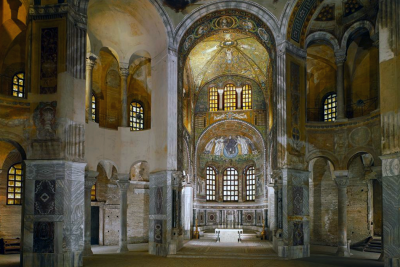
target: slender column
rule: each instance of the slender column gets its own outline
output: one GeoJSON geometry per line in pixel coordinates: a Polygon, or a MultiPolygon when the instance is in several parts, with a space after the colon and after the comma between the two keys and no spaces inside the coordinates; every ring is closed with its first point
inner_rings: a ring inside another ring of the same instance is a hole
{"type": "Polygon", "coordinates": [[[127,191],[129,187],[130,183],[128,174],[118,174],[119,181],[118,179],[117,183],[120,190],[120,232],[119,247],[118,251],[119,253],[128,252],[127,241],[127,191]]]}
{"type": "Polygon", "coordinates": [[[237,109],[242,109],[241,96],[242,89],[243,88],[240,87],[236,88],[237,96],[237,109]]]}
{"type": "Polygon", "coordinates": [[[219,110],[223,110],[223,95],[224,89],[218,89],[219,99],[219,110]]]}
{"type": "MultiPolygon", "coordinates": [[[[383,191],[382,178],[382,166],[373,166],[372,169],[375,174],[375,177],[381,186],[382,190],[383,191]]],[[[382,218],[381,227],[381,247],[382,249],[381,254],[378,260],[380,261],[384,261],[384,254],[385,256],[384,249],[384,244],[383,225],[383,219],[385,218],[382,218]]],[[[382,193],[382,198],[381,196],[382,202],[382,209],[383,207],[383,192],[382,193]]],[[[383,210],[382,213],[383,215],[383,210]]],[[[375,218],[374,219],[375,221],[375,218]]]]}
{"type": "Polygon", "coordinates": [[[348,175],[348,170],[344,171],[335,171],[334,173],[336,177],[335,181],[338,188],[338,249],[335,255],[342,257],[350,257],[350,252],[347,246],[347,187],[349,182],[348,175]]]}
{"type": "Polygon", "coordinates": [[[127,80],[129,73],[129,68],[128,64],[122,63],[120,63],[121,86],[121,124],[120,122],[121,127],[128,127],[128,115],[127,96],[127,80]]]}
{"type": "Polygon", "coordinates": [[[85,193],[84,206],[85,215],[84,232],[84,241],[83,256],[88,256],[93,255],[93,253],[91,249],[91,190],[94,184],[96,183],[97,177],[99,173],[94,171],[86,171],[85,174],[85,190],[84,195],[85,193]]]}
{"type": "Polygon", "coordinates": [[[97,59],[94,55],[90,55],[86,60],[86,96],[85,98],[86,122],[91,121],[91,104],[92,86],[92,75],[93,69],[96,63],[96,59],[97,59]]]}
{"type": "Polygon", "coordinates": [[[345,51],[340,51],[335,53],[337,70],[337,100],[337,120],[342,120],[346,119],[345,112],[345,108],[344,87],[344,64],[346,60],[346,55],[345,51]]]}

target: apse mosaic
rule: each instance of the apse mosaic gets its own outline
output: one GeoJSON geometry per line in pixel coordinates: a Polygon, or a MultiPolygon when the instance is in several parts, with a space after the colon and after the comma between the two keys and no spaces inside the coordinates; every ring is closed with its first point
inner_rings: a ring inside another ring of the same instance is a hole
{"type": "Polygon", "coordinates": [[[260,152],[256,148],[252,141],[248,138],[244,136],[235,136],[229,135],[231,136],[224,136],[216,137],[210,140],[205,147],[203,154],[210,154],[218,156],[223,156],[226,158],[235,158],[239,155],[243,155],[254,154],[256,155],[260,152]]]}

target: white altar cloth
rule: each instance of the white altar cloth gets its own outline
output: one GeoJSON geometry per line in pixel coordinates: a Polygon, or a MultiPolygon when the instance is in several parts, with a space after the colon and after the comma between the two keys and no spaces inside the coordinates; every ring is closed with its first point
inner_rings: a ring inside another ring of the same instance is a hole
{"type": "Polygon", "coordinates": [[[236,242],[237,244],[239,237],[239,231],[242,235],[243,233],[243,229],[215,229],[216,236],[218,236],[218,230],[219,232],[220,242],[236,242]]]}

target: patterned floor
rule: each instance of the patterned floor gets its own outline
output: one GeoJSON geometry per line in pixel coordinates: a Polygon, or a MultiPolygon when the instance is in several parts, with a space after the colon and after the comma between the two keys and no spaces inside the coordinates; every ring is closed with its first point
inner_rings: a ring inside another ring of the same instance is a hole
{"type": "Polygon", "coordinates": [[[223,258],[235,257],[256,258],[278,258],[272,247],[272,243],[268,241],[262,241],[254,237],[245,237],[241,243],[223,243],[217,242],[211,238],[203,238],[196,240],[191,240],[185,243],[184,247],[179,251],[177,255],[171,257],[191,257],[195,256],[197,258],[205,257],[210,258],[208,257],[216,258],[214,257],[223,258]]]}

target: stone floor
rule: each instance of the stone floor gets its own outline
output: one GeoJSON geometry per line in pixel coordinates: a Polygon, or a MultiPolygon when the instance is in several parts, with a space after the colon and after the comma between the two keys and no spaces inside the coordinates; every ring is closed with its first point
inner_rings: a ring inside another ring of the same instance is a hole
{"type": "MultiPolygon", "coordinates": [[[[148,244],[141,244],[129,245],[130,253],[120,254],[116,253],[118,246],[93,246],[94,255],[90,257],[84,257],[84,267],[130,267],[135,266],[164,267],[181,266],[196,267],[201,266],[214,267],[228,267],[243,266],[256,267],[260,266],[277,267],[356,267],[383,267],[383,263],[377,261],[379,254],[362,252],[352,250],[353,256],[349,258],[334,257],[335,247],[311,246],[311,252],[312,254],[310,258],[294,260],[283,260],[278,258],[271,248],[271,243],[252,239],[246,240],[239,244],[235,243],[216,243],[210,240],[193,240],[186,242],[184,248],[176,255],[165,258],[154,256],[147,254],[148,244]]],[[[0,266],[15,267],[19,266],[19,255],[0,255],[0,266]]]]}

